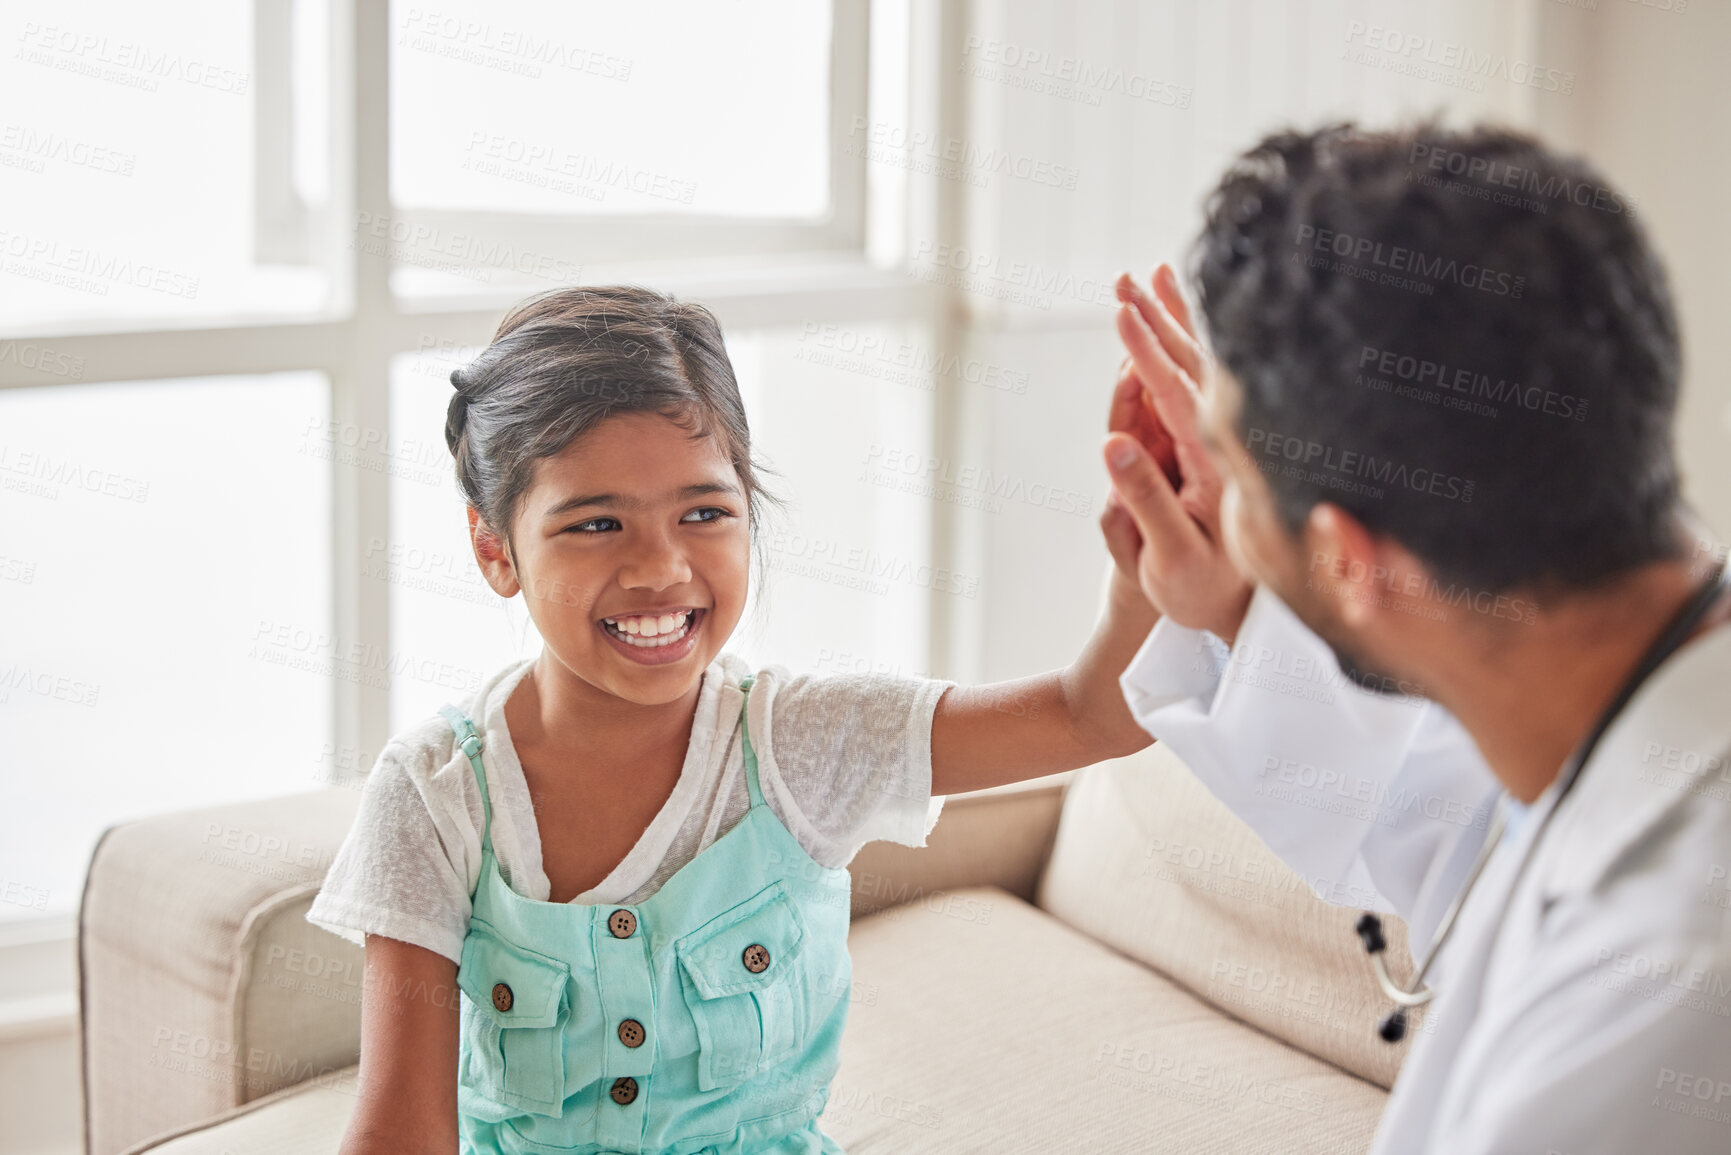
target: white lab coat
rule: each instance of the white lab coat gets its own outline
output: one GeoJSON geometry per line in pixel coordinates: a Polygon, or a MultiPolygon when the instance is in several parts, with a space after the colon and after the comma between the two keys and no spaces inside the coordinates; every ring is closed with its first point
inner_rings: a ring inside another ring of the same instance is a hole
{"type": "MultiPolygon", "coordinates": [[[[1653,675],[1605,736],[1511,892],[1517,863],[1526,858],[1555,788],[1513,817],[1429,978],[1438,991],[1389,1099],[1372,1152],[1443,1155],[1731,1152],[1731,660],[1731,628],[1718,628],[1679,650],[1653,675]]],[[[1464,728],[1434,702],[1374,695],[1345,680],[1327,646],[1270,593],[1259,589],[1232,652],[1211,635],[1160,622],[1120,679],[1133,714],[1326,900],[1399,912],[1408,921],[1415,956],[1425,949],[1481,846],[1498,785],[1464,728]]]]}

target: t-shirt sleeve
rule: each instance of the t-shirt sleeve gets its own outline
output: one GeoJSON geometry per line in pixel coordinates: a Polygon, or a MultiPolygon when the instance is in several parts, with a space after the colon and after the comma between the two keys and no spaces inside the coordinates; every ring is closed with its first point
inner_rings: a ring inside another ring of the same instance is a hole
{"type": "Polygon", "coordinates": [[[467,800],[460,789],[447,801],[448,782],[434,775],[430,751],[394,742],[386,746],[366,780],[354,825],[340,848],[307,916],[309,921],[359,944],[368,933],[418,945],[459,963],[470,916],[470,878],[478,873],[479,838],[459,812],[467,800]]]}
{"type": "Polygon", "coordinates": [[[941,810],[942,798],[931,796],[931,737],[933,716],[939,699],[954,681],[879,675],[793,675],[771,666],[751,692],[748,721],[764,790],[795,836],[815,860],[827,866],[844,866],[867,841],[883,840],[922,847],[941,810]]]}

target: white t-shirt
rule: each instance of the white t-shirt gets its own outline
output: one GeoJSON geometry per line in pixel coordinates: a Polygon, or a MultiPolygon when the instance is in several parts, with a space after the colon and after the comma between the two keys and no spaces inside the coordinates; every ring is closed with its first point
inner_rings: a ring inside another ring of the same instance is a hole
{"type": "MultiPolygon", "coordinates": [[[[931,796],[931,724],[937,700],[955,682],[876,675],[793,675],[779,665],[758,670],[750,695],[749,728],[766,803],[815,862],[831,867],[845,866],[864,843],[881,839],[922,847],[944,800],[931,796]]],[[[387,743],[366,780],[357,816],[309,912],[308,920],[357,943],[372,933],[409,942],[459,962],[481,864],[482,807],[473,772],[445,718],[436,714],[387,743]]],[[[724,651],[704,672],[686,757],[674,790],[633,848],[600,883],[570,900],[578,905],[640,903],[743,817],[749,805],[740,737],[741,680],[751,672],[742,659],[724,651]]],[[[495,855],[505,882],[524,897],[545,902],[551,894],[527,783],[505,722],[505,702],[536,659],[526,659],[491,676],[469,700],[456,702],[482,733],[495,855]]]]}

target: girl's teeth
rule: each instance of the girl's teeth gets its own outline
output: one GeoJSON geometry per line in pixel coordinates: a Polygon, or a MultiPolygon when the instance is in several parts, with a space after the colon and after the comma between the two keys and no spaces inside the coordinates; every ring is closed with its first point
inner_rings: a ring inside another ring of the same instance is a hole
{"type": "Polygon", "coordinates": [[[622,620],[608,619],[608,623],[629,643],[642,647],[655,647],[670,644],[683,638],[688,631],[693,615],[692,610],[684,613],[663,615],[657,618],[647,617],[634,617],[622,620]]]}

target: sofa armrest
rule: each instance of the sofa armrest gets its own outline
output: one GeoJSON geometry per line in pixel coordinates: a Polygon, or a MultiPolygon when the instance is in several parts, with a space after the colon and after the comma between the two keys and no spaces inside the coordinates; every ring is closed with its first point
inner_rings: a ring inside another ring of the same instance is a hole
{"type": "Polygon", "coordinates": [[[311,793],[151,818],[108,829],[94,852],[78,919],[87,1150],[93,1155],[111,1155],[151,1136],[208,1118],[278,1090],[352,1065],[358,1056],[362,949],[305,922],[305,914],[353,819],[359,796],[354,790],[331,788],[311,793]]]}
{"type": "Polygon", "coordinates": [[[946,797],[941,814],[922,849],[884,841],[866,844],[849,864],[853,887],[852,912],[854,918],[937,893],[969,887],[996,886],[1031,903],[1056,836],[1062,802],[1071,772],[1033,781],[946,797]]]}

